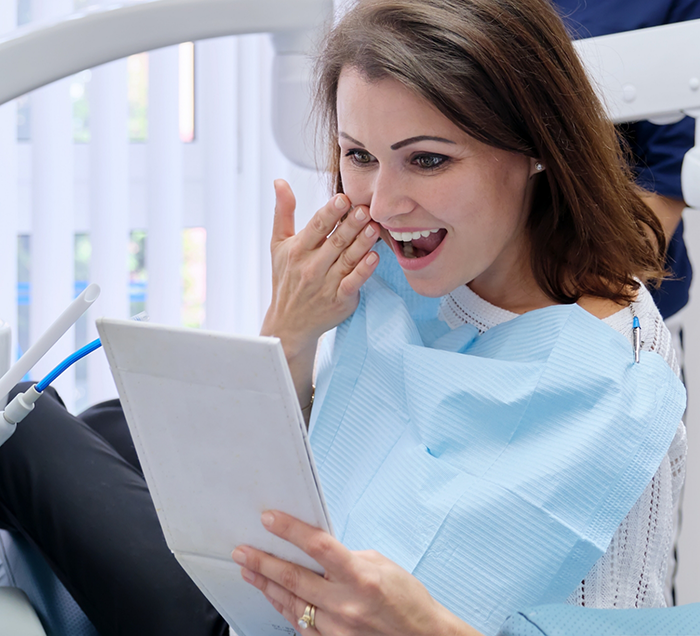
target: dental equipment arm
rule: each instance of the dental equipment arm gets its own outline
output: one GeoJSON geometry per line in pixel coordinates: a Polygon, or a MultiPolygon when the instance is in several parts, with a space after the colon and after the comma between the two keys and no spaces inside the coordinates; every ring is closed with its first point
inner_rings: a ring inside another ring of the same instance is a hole
{"type": "Polygon", "coordinates": [[[700,210],[700,19],[576,41],[575,46],[598,93],[612,120],[616,123],[648,120],[656,124],[674,123],[687,115],[696,118],[696,145],[685,155],[681,175],[681,182],[684,201],[689,206],[700,210]]]}
{"type": "MultiPolygon", "coordinates": [[[[0,380],[0,395],[4,399],[9,392],[22,378],[29,371],[85,312],[99,296],[100,292],[99,285],[91,284],[78,296],[39,339],[0,380]]],[[[7,405],[0,418],[0,446],[15,432],[17,423],[23,419],[34,407],[34,403],[41,395],[42,388],[31,387],[27,392],[18,395],[7,405]]]]}
{"type": "Polygon", "coordinates": [[[310,72],[308,55],[313,49],[317,36],[332,16],[333,0],[151,0],[144,2],[93,6],[82,12],[19,29],[0,41],[0,68],[3,72],[0,87],[0,104],[47,84],[77,72],[137,53],[183,42],[230,35],[265,32],[272,33],[276,53],[273,71],[273,90],[275,94],[273,109],[273,130],[279,146],[290,160],[302,166],[315,167],[312,144],[299,142],[311,136],[302,134],[309,116],[310,90],[310,72]]]}
{"type": "Polygon", "coordinates": [[[613,121],[617,123],[647,120],[659,124],[668,124],[682,119],[685,113],[696,117],[700,108],[700,19],[592,38],[577,40],[574,45],[585,66],[592,83],[613,121]]]}

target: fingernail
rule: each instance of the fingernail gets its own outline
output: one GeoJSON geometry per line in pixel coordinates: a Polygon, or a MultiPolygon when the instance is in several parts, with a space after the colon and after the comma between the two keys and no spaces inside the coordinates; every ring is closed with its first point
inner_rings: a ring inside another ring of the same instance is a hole
{"type": "Polygon", "coordinates": [[[241,566],[245,565],[246,561],[246,557],[245,553],[241,550],[237,548],[232,553],[232,557],[235,562],[241,566]]]}
{"type": "Polygon", "coordinates": [[[261,516],[261,521],[264,526],[269,527],[274,523],[274,515],[270,512],[264,512],[261,516]]]}
{"type": "Polygon", "coordinates": [[[241,569],[241,574],[243,579],[252,584],[255,580],[255,574],[251,571],[244,568],[241,569]]]}
{"type": "Polygon", "coordinates": [[[370,252],[370,253],[367,257],[366,261],[368,265],[373,265],[378,259],[378,255],[374,252],[370,252]]]}
{"type": "Polygon", "coordinates": [[[347,203],[346,198],[342,195],[338,195],[335,200],[335,207],[340,210],[344,209],[347,207],[347,203]]]}
{"type": "Polygon", "coordinates": [[[367,237],[371,237],[375,235],[377,233],[376,232],[375,228],[370,225],[365,229],[365,234],[367,237]]]}
{"type": "Polygon", "coordinates": [[[357,208],[356,212],[355,213],[355,217],[358,221],[362,221],[366,219],[367,218],[365,212],[361,209],[363,208],[357,208]]]}

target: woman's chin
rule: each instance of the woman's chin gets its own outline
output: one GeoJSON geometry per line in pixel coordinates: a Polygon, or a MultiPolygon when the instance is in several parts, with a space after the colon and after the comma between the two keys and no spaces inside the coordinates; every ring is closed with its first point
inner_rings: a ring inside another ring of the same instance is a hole
{"type": "Polygon", "coordinates": [[[416,276],[414,272],[408,271],[404,271],[407,281],[413,290],[419,295],[430,298],[439,298],[446,295],[460,285],[453,286],[445,281],[436,280],[433,278],[427,278],[416,276]]]}

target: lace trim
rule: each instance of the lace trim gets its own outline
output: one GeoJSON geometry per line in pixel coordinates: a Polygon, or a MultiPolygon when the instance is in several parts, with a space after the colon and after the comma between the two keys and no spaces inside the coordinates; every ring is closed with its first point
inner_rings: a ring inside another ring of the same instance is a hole
{"type": "MultiPolygon", "coordinates": [[[[467,285],[463,285],[443,298],[439,310],[439,317],[454,329],[465,323],[476,326],[480,334],[497,325],[517,317],[517,314],[493,305],[473,292],[467,285]]],[[[637,299],[633,304],[636,315],[640,318],[643,345],[641,350],[657,352],[664,358],[676,375],[680,376],[680,369],[670,335],[648,290],[641,285],[637,299]]],[[[627,307],[602,320],[607,324],[633,342],[631,313],[627,307]]]]}
{"type": "Polygon", "coordinates": [[[466,323],[476,326],[481,335],[489,329],[499,324],[515,318],[518,314],[506,310],[495,306],[483,299],[470,289],[467,285],[463,285],[443,298],[440,306],[439,317],[447,323],[450,328],[454,329],[466,323]]]}

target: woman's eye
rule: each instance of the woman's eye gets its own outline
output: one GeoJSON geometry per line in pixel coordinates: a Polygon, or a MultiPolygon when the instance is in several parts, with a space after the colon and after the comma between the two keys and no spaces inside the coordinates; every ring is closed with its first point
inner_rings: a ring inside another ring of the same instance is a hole
{"type": "Polygon", "coordinates": [[[358,149],[354,149],[346,152],[346,157],[349,157],[353,163],[360,165],[366,165],[372,162],[373,157],[369,152],[362,150],[358,149]]]}
{"type": "Polygon", "coordinates": [[[413,157],[411,161],[420,168],[426,170],[433,170],[439,168],[448,160],[446,156],[434,154],[421,154],[413,157]]]}

